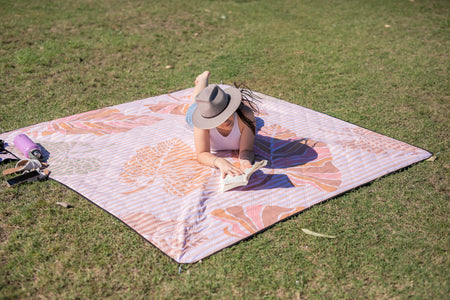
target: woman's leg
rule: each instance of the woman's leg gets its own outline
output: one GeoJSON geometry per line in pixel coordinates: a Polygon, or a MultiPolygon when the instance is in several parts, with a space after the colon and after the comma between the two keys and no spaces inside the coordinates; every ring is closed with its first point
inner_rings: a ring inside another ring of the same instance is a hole
{"type": "Polygon", "coordinates": [[[208,81],[210,73],[209,71],[204,71],[204,72],[197,76],[196,80],[195,81],[195,87],[192,96],[192,103],[187,110],[185,119],[187,124],[192,128],[193,128],[192,117],[194,110],[196,109],[195,96],[208,86],[208,81]]]}
{"type": "Polygon", "coordinates": [[[195,87],[192,96],[192,101],[195,102],[195,96],[208,86],[208,81],[210,74],[210,72],[208,71],[204,71],[204,72],[197,76],[196,80],[195,81],[195,87]]]}

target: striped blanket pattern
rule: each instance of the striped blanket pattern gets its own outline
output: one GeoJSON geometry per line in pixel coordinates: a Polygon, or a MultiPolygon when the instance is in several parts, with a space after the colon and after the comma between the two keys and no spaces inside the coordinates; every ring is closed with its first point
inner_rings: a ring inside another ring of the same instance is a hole
{"type": "MultiPolygon", "coordinates": [[[[257,160],[268,160],[267,166],[254,174],[248,186],[220,193],[219,171],[200,164],[196,161],[192,131],[185,125],[184,114],[189,105],[192,88],[176,92],[105,108],[43,123],[1,134],[0,138],[6,141],[14,152],[13,139],[17,134],[24,133],[42,146],[51,170],[50,177],[75,191],[122,221],[144,238],[179,263],[193,263],[260,231],[311,206],[399,169],[428,158],[431,154],[424,150],[318,112],[259,93],[262,100],[260,113],[257,117],[257,132],[255,150],[257,160]]],[[[224,151],[216,154],[238,164],[238,152],[224,151]]]]}

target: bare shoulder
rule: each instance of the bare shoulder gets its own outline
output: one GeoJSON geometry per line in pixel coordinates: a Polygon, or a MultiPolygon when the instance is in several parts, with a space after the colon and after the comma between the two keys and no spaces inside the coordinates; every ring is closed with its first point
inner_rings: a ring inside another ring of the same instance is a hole
{"type": "MultiPolygon", "coordinates": [[[[245,118],[247,118],[251,123],[256,124],[256,120],[255,115],[252,109],[245,105],[242,105],[240,108],[245,118]]],[[[245,124],[244,120],[243,120],[238,116],[239,127],[241,132],[243,132],[246,126],[247,127],[249,126],[245,124]]]]}
{"type": "Polygon", "coordinates": [[[209,133],[209,129],[201,129],[194,126],[194,136],[207,136],[209,133]]]}

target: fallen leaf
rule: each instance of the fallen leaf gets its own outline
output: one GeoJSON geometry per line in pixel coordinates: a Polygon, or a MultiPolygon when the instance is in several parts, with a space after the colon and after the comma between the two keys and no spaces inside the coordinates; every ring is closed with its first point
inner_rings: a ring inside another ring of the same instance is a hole
{"type": "Polygon", "coordinates": [[[438,154],[440,154],[440,152],[437,153],[433,155],[424,161],[430,162],[434,162],[437,158],[438,154]]]}
{"type": "Polygon", "coordinates": [[[313,232],[313,231],[303,228],[302,227],[302,231],[307,234],[310,235],[316,236],[319,237],[328,238],[333,239],[337,237],[335,236],[326,235],[319,233],[313,232]]]}

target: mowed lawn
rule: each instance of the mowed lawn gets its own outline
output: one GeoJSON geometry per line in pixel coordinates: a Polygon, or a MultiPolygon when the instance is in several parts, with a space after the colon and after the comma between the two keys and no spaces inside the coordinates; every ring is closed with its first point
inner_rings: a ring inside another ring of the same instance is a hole
{"type": "MultiPolygon", "coordinates": [[[[244,82],[254,90],[313,109],[439,154],[434,162],[419,163],[316,206],[253,237],[194,264],[180,266],[119,221],[74,192],[51,180],[9,188],[3,183],[0,188],[0,299],[117,299],[261,299],[448,299],[449,295],[449,66],[449,1],[417,0],[253,0],[217,1],[48,0],[1,0],[0,5],[0,133],[83,112],[175,91],[193,86],[195,76],[206,69],[211,71],[211,82],[244,82]],[[338,237],[334,240],[304,234],[302,228],[338,237]],[[69,209],[55,204],[59,201],[70,203],[69,209]]],[[[1,170],[12,167],[11,163],[0,165],[1,170]]]]}

